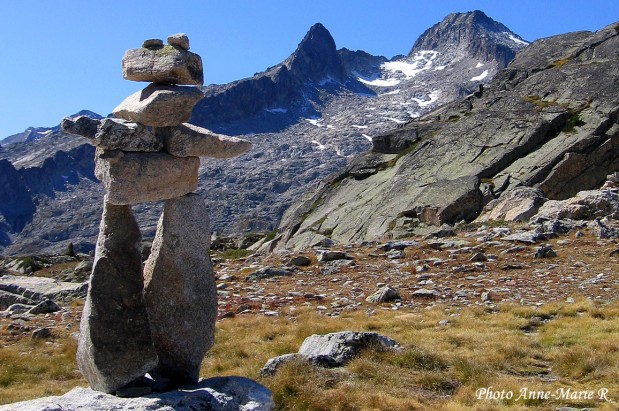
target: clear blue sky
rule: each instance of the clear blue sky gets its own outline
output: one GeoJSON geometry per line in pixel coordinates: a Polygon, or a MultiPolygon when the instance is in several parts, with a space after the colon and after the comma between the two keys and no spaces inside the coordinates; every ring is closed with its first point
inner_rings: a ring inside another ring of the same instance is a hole
{"type": "Polygon", "coordinates": [[[311,25],[320,21],[331,31],[338,48],[360,49],[376,55],[392,56],[407,53],[420,34],[450,13],[480,9],[527,40],[578,30],[596,30],[619,20],[619,0],[518,0],[514,1],[416,0],[195,0],[187,1],[91,0],[1,0],[0,5],[0,37],[2,41],[2,58],[0,62],[0,139],[22,131],[29,126],[54,126],[64,117],[85,108],[106,115],[127,96],[147,85],[123,80],[120,67],[125,49],[140,47],[145,38],[165,38],[171,34],[183,32],[189,35],[192,50],[202,56],[205,72],[205,84],[224,83],[250,76],[280,62],[292,53],[311,25]]]}

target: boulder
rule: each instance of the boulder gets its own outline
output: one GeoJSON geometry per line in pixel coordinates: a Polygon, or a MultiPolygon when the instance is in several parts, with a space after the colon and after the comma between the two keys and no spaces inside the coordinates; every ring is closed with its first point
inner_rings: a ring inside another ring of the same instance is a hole
{"type": "Polygon", "coordinates": [[[414,128],[410,129],[397,129],[389,133],[388,133],[372,137],[372,151],[377,153],[392,154],[398,154],[410,148],[416,143],[420,141],[419,132],[418,128],[414,128]]]}
{"type": "Polygon", "coordinates": [[[583,220],[592,220],[598,217],[617,215],[619,214],[619,193],[614,190],[589,190],[579,192],[573,197],[563,200],[553,200],[547,201],[531,219],[532,222],[542,222],[550,220],[562,219],[583,220]]]}
{"type": "Polygon", "coordinates": [[[112,204],[121,205],[135,204],[148,201],[158,201],[182,196],[195,190],[198,185],[198,170],[200,162],[198,157],[175,157],[163,152],[155,153],[146,153],[124,152],[118,150],[110,151],[105,151],[98,149],[95,157],[95,174],[105,187],[107,195],[107,201],[112,204]]]}
{"type": "Polygon", "coordinates": [[[253,281],[257,280],[270,278],[278,276],[291,276],[295,272],[295,268],[289,268],[285,267],[279,268],[272,267],[264,267],[257,270],[250,274],[246,277],[246,281],[253,281]]]}
{"type": "Polygon", "coordinates": [[[166,201],[152,246],[152,251],[144,267],[145,287],[145,295],[154,343],[159,357],[159,364],[153,373],[160,377],[170,379],[172,387],[197,383],[202,360],[206,352],[214,344],[214,330],[217,317],[217,295],[215,281],[209,255],[210,239],[210,231],[208,214],[202,198],[194,193],[185,196],[166,201]]]}
{"type": "Polygon", "coordinates": [[[343,251],[327,250],[318,249],[316,252],[317,260],[320,262],[327,262],[339,260],[352,260],[352,257],[343,251]]]}
{"type": "Polygon", "coordinates": [[[153,369],[157,364],[157,355],[153,346],[144,296],[140,246],[141,235],[130,206],[124,205],[113,205],[105,201],[88,293],[81,320],[77,354],[77,363],[80,370],[93,389],[109,393],[113,392],[153,369]]]}
{"type": "Polygon", "coordinates": [[[251,148],[252,144],[247,140],[234,137],[230,137],[214,133],[204,128],[198,127],[188,123],[184,123],[177,127],[157,129],[158,134],[162,136],[164,143],[165,150],[169,153],[175,156],[182,157],[196,156],[197,157],[210,157],[222,159],[235,157],[245,153],[251,148]]]}
{"type": "Polygon", "coordinates": [[[543,193],[538,189],[527,187],[519,187],[504,193],[497,199],[491,201],[485,206],[480,215],[475,221],[478,222],[484,222],[492,220],[515,221],[526,221],[538,211],[538,210],[547,200],[543,193]]]}
{"type": "Polygon", "coordinates": [[[77,298],[82,298],[86,296],[88,285],[87,283],[77,283],[57,281],[52,278],[5,275],[0,277],[0,310],[4,310],[11,305],[17,303],[34,306],[47,299],[58,301],[71,301],[77,298]]]}
{"type": "Polygon", "coordinates": [[[308,266],[312,264],[312,260],[306,256],[302,255],[298,255],[293,257],[289,260],[288,265],[299,267],[301,267],[308,266]]]}
{"type": "Polygon", "coordinates": [[[203,94],[198,88],[186,86],[172,86],[155,84],[151,84],[144,89],[133,94],[128,97],[113,110],[112,114],[117,117],[130,121],[153,127],[172,127],[177,126],[189,120],[194,106],[199,100],[203,98],[203,94]]]}
{"type": "MultiPolygon", "coordinates": [[[[184,43],[181,39],[172,37],[167,40],[175,44],[160,46],[149,43],[147,48],[130,49],[126,51],[122,61],[123,78],[128,80],[168,84],[203,85],[203,69],[201,56],[183,49],[184,43]]],[[[186,46],[188,49],[189,43],[187,38],[186,46]]]]}
{"type": "Polygon", "coordinates": [[[97,410],[150,411],[186,411],[201,410],[234,411],[242,410],[249,411],[271,411],[275,407],[271,391],[254,381],[241,377],[216,377],[200,381],[197,385],[181,390],[147,395],[139,398],[120,398],[116,396],[101,393],[88,388],[78,387],[61,396],[45,397],[33,400],[10,404],[0,405],[0,411],[33,411],[52,410],[75,411],[97,410]]]}
{"type": "Polygon", "coordinates": [[[270,376],[275,374],[281,365],[291,361],[297,360],[306,361],[314,365],[328,368],[344,366],[350,361],[361,353],[364,349],[380,350],[387,351],[400,349],[399,344],[392,339],[378,333],[366,332],[343,331],[324,335],[319,335],[315,334],[306,338],[297,353],[283,355],[269,359],[265,365],[260,371],[261,376],[270,376]]]}
{"type": "Polygon", "coordinates": [[[72,134],[80,135],[87,138],[97,147],[107,150],[139,151],[152,152],[160,151],[163,147],[162,141],[148,128],[140,124],[121,119],[111,118],[105,118],[101,120],[93,119],[86,116],[80,116],[74,119],[70,118],[63,119],[62,124],[62,129],[72,134]]]}
{"type": "Polygon", "coordinates": [[[27,312],[34,315],[50,313],[56,312],[60,310],[60,307],[53,301],[49,299],[45,299],[38,304],[27,312]]]}
{"type": "Polygon", "coordinates": [[[271,376],[275,374],[280,367],[284,364],[295,360],[299,360],[303,361],[305,359],[297,353],[290,353],[271,358],[266,363],[260,370],[260,374],[262,377],[271,376]]]}
{"type": "Polygon", "coordinates": [[[397,342],[390,338],[380,334],[371,332],[363,332],[344,331],[323,335],[319,335],[315,334],[306,338],[299,349],[298,354],[317,365],[329,367],[335,367],[344,365],[361,353],[362,350],[370,348],[377,350],[388,350],[397,349],[399,346],[397,342]]]}
{"type": "Polygon", "coordinates": [[[389,286],[384,286],[366,298],[366,301],[372,303],[378,303],[394,301],[402,298],[401,297],[398,291],[389,286]]]}

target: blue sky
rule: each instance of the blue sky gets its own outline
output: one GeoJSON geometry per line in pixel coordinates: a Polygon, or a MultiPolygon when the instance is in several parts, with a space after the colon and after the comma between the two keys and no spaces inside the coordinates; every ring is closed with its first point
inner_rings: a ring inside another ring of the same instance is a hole
{"type": "Polygon", "coordinates": [[[311,25],[322,22],[334,37],[338,48],[361,49],[372,54],[389,57],[407,53],[420,34],[452,12],[481,10],[527,40],[578,30],[596,30],[619,20],[619,0],[472,1],[458,0],[244,0],[147,1],[5,0],[0,2],[0,37],[2,41],[2,58],[0,62],[0,139],[22,131],[29,126],[54,126],[65,116],[86,108],[105,116],[127,96],[147,85],[122,80],[121,61],[125,49],[140,47],[145,38],[163,38],[180,31],[188,34],[192,50],[202,56],[206,83],[224,83],[250,76],[280,62],[292,53],[311,25]]]}

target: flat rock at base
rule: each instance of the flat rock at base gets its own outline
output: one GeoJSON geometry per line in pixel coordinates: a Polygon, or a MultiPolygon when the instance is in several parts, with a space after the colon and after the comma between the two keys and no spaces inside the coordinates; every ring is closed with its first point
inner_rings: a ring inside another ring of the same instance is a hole
{"type": "Polygon", "coordinates": [[[145,295],[154,343],[159,357],[159,364],[152,374],[171,379],[171,386],[197,383],[201,362],[206,352],[214,344],[214,330],[217,317],[217,295],[215,281],[209,256],[210,236],[209,217],[202,198],[194,193],[185,196],[166,201],[162,215],[159,221],[150,256],[146,262],[144,270],[145,284],[145,295]]]}
{"type": "Polygon", "coordinates": [[[118,206],[105,202],[95,254],[89,289],[81,320],[77,354],[77,363],[80,370],[92,388],[96,390],[111,393],[153,369],[157,364],[157,356],[154,350],[143,291],[143,281],[141,259],[141,235],[130,206],[118,206]]]}
{"type": "Polygon", "coordinates": [[[133,94],[128,97],[113,110],[112,114],[117,117],[130,121],[153,127],[175,127],[189,120],[193,109],[197,102],[204,97],[203,93],[196,87],[184,86],[176,86],[152,84],[144,89],[133,94]]]}
{"type": "Polygon", "coordinates": [[[74,119],[70,118],[63,119],[62,124],[63,131],[82,136],[87,138],[97,147],[107,150],[140,151],[149,152],[155,152],[160,151],[163,147],[162,140],[146,127],[140,124],[122,119],[110,118],[105,118],[101,120],[93,119],[86,116],[80,116],[74,119]]]}
{"type": "Polygon", "coordinates": [[[202,410],[225,411],[272,411],[275,406],[270,390],[254,381],[241,377],[216,377],[200,381],[197,385],[180,390],[148,395],[138,398],[120,398],[113,395],[106,394],[87,388],[78,387],[61,396],[46,397],[33,400],[10,404],[0,405],[0,411],[50,411],[54,410],[71,411],[113,410],[134,411],[187,411],[202,410]]]}
{"type": "MultiPolygon", "coordinates": [[[[149,48],[130,49],[126,51],[122,61],[123,78],[132,81],[140,81],[167,84],[203,85],[203,66],[200,56],[183,48],[184,43],[179,39],[173,39],[173,44],[160,47],[149,44],[149,48]]],[[[189,47],[188,38],[185,46],[189,47]]]]}
{"type": "Polygon", "coordinates": [[[103,184],[107,193],[107,202],[118,205],[136,204],[142,202],[163,200],[182,196],[195,190],[198,185],[198,171],[200,162],[198,157],[175,157],[163,152],[155,153],[141,153],[116,151],[103,151],[98,148],[95,158],[95,175],[103,184]]]}
{"type": "Polygon", "coordinates": [[[209,157],[223,159],[235,157],[245,153],[250,149],[252,145],[250,141],[234,137],[227,136],[214,133],[207,129],[203,128],[187,123],[183,123],[182,125],[172,128],[159,129],[158,132],[162,137],[166,151],[174,156],[183,157],[193,156],[202,157],[209,157]]]}

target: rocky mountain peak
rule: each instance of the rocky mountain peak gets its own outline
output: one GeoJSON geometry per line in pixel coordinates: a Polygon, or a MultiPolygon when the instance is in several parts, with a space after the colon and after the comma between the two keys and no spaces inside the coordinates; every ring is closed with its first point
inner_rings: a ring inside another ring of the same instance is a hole
{"type": "Polygon", "coordinates": [[[335,42],[329,31],[320,23],[315,23],[309,30],[298,46],[296,50],[283,64],[296,76],[309,80],[320,82],[330,77],[339,81],[344,80],[344,71],[338,55],[335,42]]]}
{"type": "Polygon", "coordinates": [[[464,52],[483,61],[497,59],[503,68],[514,58],[516,52],[529,44],[505,26],[489,17],[480,10],[470,12],[462,13],[453,13],[424,32],[414,44],[408,56],[412,56],[423,50],[432,50],[447,53],[453,53],[464,52]]]}

